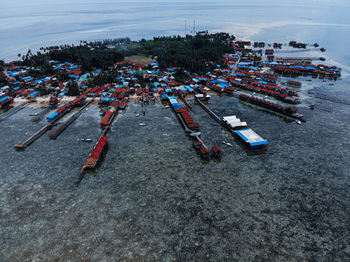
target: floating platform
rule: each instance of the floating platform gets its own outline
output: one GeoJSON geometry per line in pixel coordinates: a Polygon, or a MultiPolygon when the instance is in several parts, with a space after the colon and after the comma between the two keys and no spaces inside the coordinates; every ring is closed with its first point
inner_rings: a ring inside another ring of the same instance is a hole
{"type": "Polygon", "coordinates": [[[248,128],[246,129],[244,129],[235,131],[235,135],[236,134],[248,145],[253,148],[263,147],[268,145],[268,141],[264,139],[254,132],[252,129],[248,128]]]}

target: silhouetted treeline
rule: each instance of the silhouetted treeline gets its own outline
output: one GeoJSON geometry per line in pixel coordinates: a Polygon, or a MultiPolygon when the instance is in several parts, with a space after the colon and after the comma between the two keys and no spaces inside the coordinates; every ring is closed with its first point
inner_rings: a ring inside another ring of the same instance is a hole
{"type": "Polygon", "coordinates": [[[22,64],[27,66],[40,67],[42,72],[53,73],[53,69],[48,60],[56,60],[62,62],[70,62],[81,66],[82,71],[89,71],[97,68],[106,69],[115,63],[124,59],[125,56],[136,55],[143,55],[156,57],[161,67],[168,67],[175,66],[194,72],[201,73],[206,72],[211,69],[217,64],[222,64],[222,56],[224,53],[233,52],[231,43],[235,38],[226,33],[209,34],[206,32],[201,32],[194,36],[188,35],[185,37],[178,36],[164,37],[156,37],[152,40],[145,40],[135,41],[131,42],[129,38],[112,39],[96,42],[91,42],[81,41],[79,45],[65,45],[42,48],[36,54],[32,54],[30,49],[26,55],[22,56],[22,64]]]}
{"type": "Polygon", "coordinates": [[[91,46],[88,44],[82,43],[77,46],[72,45],[52,46],[54,47],[41,48],[42,51],[37,52],[36,54],[32,54],[30,49],[28,52],[23,58],[22,63],[23,65],[36,67],[39,66],[48,73],[51,73],[52,67],[48,60],[56,60],[62,62],[68,62],[80,65],[83,71],[88,71],[92,70],[96,68],[106,69],[114,64],[114,63],[123,59],[123,55],[115,49],[102,49],[101,47],[97,48],[91,46]]]}

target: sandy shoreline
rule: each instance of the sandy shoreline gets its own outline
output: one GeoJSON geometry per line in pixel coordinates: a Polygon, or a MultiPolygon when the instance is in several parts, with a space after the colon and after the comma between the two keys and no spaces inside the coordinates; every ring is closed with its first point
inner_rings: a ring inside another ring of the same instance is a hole
{"type": "MultiPolygon", "coordinates": [[[[25,106],[30,107],[45,107],[49,104],[50,96],[44,96],[42,97],[38,97],[32,102],[25,105],[25,106]]],[[[13,102],[12,106],[17,106],[25,102],[29,101],[29,99],[16,97],[13,102]]],[[[59,103],[65,103],[73,101],[76,97],[74,96],[65,96],[61,98],[59,98],[59,103]]],[[[134,95],[130,95],[128,98],[129,102],[139,102],[139,101],[142,97],[135,94],[134,95]]],[[[152,95],[154,96],[153,97],[157,99],[157,100],[160,99],[160,94],[156,93],[152,95]]],[[[89,97],[85,100],[89,101],[93,99],[92,97],[89,97]]]]}

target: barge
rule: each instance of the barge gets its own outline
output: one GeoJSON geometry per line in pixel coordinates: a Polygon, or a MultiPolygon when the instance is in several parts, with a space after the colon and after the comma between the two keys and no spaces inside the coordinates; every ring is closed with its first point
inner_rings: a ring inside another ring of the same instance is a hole
{"type": "Polygon", "coordinates": [[[243,140],[245,144],[249,146],[251,148],[259,148],[264,147],[268,145],[268,141],[264,139],[254,132],[252,129],[248,128],[246,129],[238,130],[234,132],[239,138],[243,140]]]}

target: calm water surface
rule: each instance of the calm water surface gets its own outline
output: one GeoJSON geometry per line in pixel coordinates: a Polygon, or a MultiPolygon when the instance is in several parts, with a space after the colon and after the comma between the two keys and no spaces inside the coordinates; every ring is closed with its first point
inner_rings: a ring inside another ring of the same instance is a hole
{"type": "MultiPolygon", "coordinates": [[[[350,106],[322,101],[324,107],[333,108],[332,112],[317,110],[311,111],[304,102],[300,107],[308,122],[299,125],[239,103],[236,98],[213,95],[210,107],[222,116],[236,114],[259,134],[271,142],[265,154],[249,156],[221,127],[210,125],[214,121],[197,105],[190,114],[200,123],[203,141],[210,146],[217,144],[224,150],[221,162],[202,163],[191,147],[191,142],[170,110],[161,110],[160,104],[146,106],[146,116],[134,117],[142,112],[140,104],[130,104],[125,113],[119,115],[110,135],[109,150],[96,175],[86,177],[78,189],[73,183],[94,144],[80,142],[81,136],[96,140],[100,133],[98,108],[94,105],[55,140],[51,140],[45,135],[23,152],[15,152],[13,145],[24,140],[46,122],[33,123],[29,114],[40,112],[40,108],[26,108],[0,123],[0,261],[137,261],[255,261],[350,261],[350,230],[349,226],[350,200],[348,194],[350,183],[350,106]],[[234,147],[226,147],[221,141],[231,142],[234,147]],[[141,122],[147,123],[145,127],[137,126],[141,122]]],[[[19,9],[16,1],[4,4],[1,10],[0,53],[9,58],[20,50],[55,43],[129,36],[136,38],[183,32],[184,20],[191,21],[195,16],[198,29],[221,30],[227,29],[237,30],[241,36],[258,40],[285,41],[292,39],[310,42],[319,42],[329,50],[328,56],[345,66],[350,65],[348,48],[349,38],[345,2],[304,1],[277,3],[273,1],[240,3],[230,2],[174,2],[78,1],[69,4],[65,1],[23,3],[19,9]]],[[[302,96],[307,96],[306,89],[313,89],[339,96],[349,96],[349,82],[346,78],[332,86],[319,80],[310,84],[304,78],[302,96]]]]}

